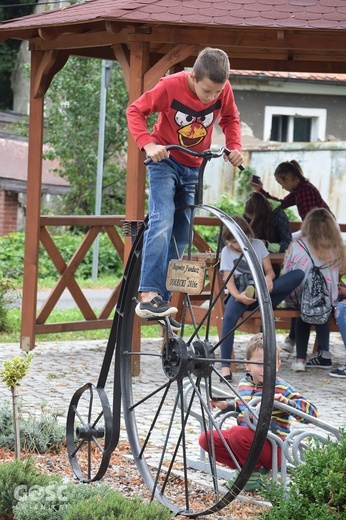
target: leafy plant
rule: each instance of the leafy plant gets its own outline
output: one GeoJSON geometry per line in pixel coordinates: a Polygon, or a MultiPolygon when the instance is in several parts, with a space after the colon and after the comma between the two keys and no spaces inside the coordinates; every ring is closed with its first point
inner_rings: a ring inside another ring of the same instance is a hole
{"type": "Polygon", "coordinates": [[[42,412],[39,416],[30,414],[25,420],[22,420],[21,437],[21,444],[25,450],[30,452],[43,453],[56,451],[60,450],[63,444],[65,436],[65,426],[61,424],[57,421],[57,415],[44,412],[42,412]]]}
{"type": "MultiPolygon", "coordinates": [[[[12,280],[22,280],[23,276],[24,256],[24,233],[18,232],[0,237],[0,263],[3,269],[12,280]]],[[[107,234],[105,233],[99,235],[99,275],[108,274],[113,274],[114,278],[119,278],[123,271],[123,265],[121,260],[107,234]]],[[[61,235],[58,234],[52,237],[66,263],[70,260],[84,237],[83,233],[72,233],[61,235]]],[[[46,251],[40,245],[39,260],[39,280],[42,284],[46,278],[58,280],[58,273],[46,251]]],[[[86,279],[91,277],[92,269],[92,247],[81,263],[76,272],[76,277],[86,279]]],[[[1,307],[1,291],[0,293],[0,309],[1,307]]]]}
{"type": "Polygon", "coordinates": [[[63,520],[67,511],[73,503],[88,501],[91,497],[96,496],[99,500],[106,494],[110,492],[110,487],[104,484],[95,486],[91,485],[67,483],[62,484],[54,482],[50,485],[37,490],[33,490],[23,496],[14,508],[14,512],[16,520],[31,520],[35,517],[35,520],[63,520]]]}
{"type": "Polygon", "coordinates": [[[13,421],[14,437],[16,458],[20,459],[20,426],[19,421],[18,398],[18,387],[21,381],[28,371],[33,355],[29,354],[24,357],[17,356],[11,359],[4,361],[4,368],[0,371],[0,375],[5,382],[6,386],[10,388],[12,396],[13,414],[13,421]]]}
{"type": "Polygon", "coordinates": [[[262,514],[260,518],[264,520],[308,520],[316,519],[321,520],[334,520],[346,518],[346,432],[343,431],[339,442],[329,441],[325,443],[315,439],[304,453],[304,463],[295,468],[289,488],[270,486],[263,491],[265,497],[270,500],[273,505],[272,509],[262,514]]]}
{"type": "Polygon", "coordinates": [[[2,272],[0,270],[0,332],[8,331],[10,328],[8,317],[8,312],[11,305],[15,299],[15,289],[12,281],[7,278],[3,276],[2,272]]]}
{"type": "MultiPolygon", "coordinates": [[[[49,451],[58,451],[62,446],[65,436],[65,427],[57,421],[57,415],[53,415],[43,411],[39,414],[28,414],[23,417],[21,404],[20,401],[18,405],[19,417],[19,430],[21,449],[31,452],[41,453],[45,453],[49,451]]],[[[15,447],[15,441],[13,423],[13,411],[9,404],[5,400],[0,409],[0,446],[13,451],[15,447]]]]}
{"type": "Polygon", "coordinates": [[[135,498],[129,499],[116,492],[111,491],[101,497],[93,496],[87,501],[77,502],[69,507],[62,520],[105,520],[129,520],[133,519],[140,520],[168,520],[172,518],[172,515],[168,508],[154,502],[148,504],[143,502],[140,498],[135,498]]]}
{"type": "Polygon", "coordinates": [[[237,185],[236,196],[240,204],[245,205],[245,203],[251,194],[253,190],[250,184],[250,179],[253,174],[256,174],[256,170],[250,167],[247,167],[242,170],[237,171],[237,185]]]}
{"type": "Polygon", "coordinates": [[[23,461],[18,461],[18,460],[8,463],[4,463],[0,464],[0,518],[12,518],[13,509],[17,503],[24,490],[28,490],[35,486],[46,486],[54,482],[60,482],[61,478],[57,476],[46,475],[40,472],[35,466],[32,458],[28,458],[23,461]]]}
{"type": "MultiPolygon", "coordinates": [[[[235,200],[231,195],[227,194],[223,194],[219,202],[215,206],[223,211],[227,214],[231,216],[235,214],[243,215],[244,206],[240,203],[235,200]]],[[[220,231],[219,227],[215,226],[196,226],[196,231],[207,241],[211,248],[215,251],[217,247],[219,233],[220,231]]]]}
{"type": "Polygon", "coordinates": [[[34,490],[21,498],[14,508],[15,520],[22,520],[64,520],[111,520],[115,519],[124,520],[136,519],[141,520],[167,520],[171,518],[171,513],[167,508],[155,503],[146,504],[139,498],[128,499],[105,484],[99,485],[91,485],[67,483],[54,483],[41,489],[34,490]]]}
{"type": "Polygon", "coordinates": [[[24,356],[26,357],[17,356],[11,359],[8,359],[4,361],[2,370],[0,370],[0,375],[5,383],[7,387],[12,388],[19,385],[21,380],[25,377],[30,366],[31,361],[33,357],[33,354],[28,354],[24,356]]]}
{"type": "MultiPolygon", "coordinates": [[[[63,69],[54,77],[48,93],[49,103],[45,124],[45,142],[51,146],[45,157],[59,161],[58,174],[70,181],[71,189],[62,199],[61,214],[94,214],[95,206],[95,194],[98,160],[98,138],[101,74],[102,63],[98,60],[86,60],[82,58],[70,57],[63,69]]],[[[127,144],[127,124],[125,111],[128,99],[128,94],[124,81],[122,69],[119,63],[114,62],[109,70],[109,79],[106,98],[105,142],[104,146],[102,214],[123,214],[125,201],[125,152],[127,144]]]]}

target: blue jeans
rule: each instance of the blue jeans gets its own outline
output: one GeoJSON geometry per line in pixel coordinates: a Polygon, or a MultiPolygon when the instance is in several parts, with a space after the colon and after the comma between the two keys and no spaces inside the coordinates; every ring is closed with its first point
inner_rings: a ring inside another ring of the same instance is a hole
{"type": "Polygon", "coordinates": [[[337,305],[335,309],[335,318],[341,334],[345,347],[346,349],[346,303],[345,303],[341,301],[337,305]]]}
{"type": "Polygon", "coordinates": [[[190,206],[194,204],[195,185],[198,179],[198,168],[190,168],[179,163],[171,157],[156,163],[150,163],[148,170],[148,176],[150,185],[149,200],[149,218],[148,227],[144,234],[139,292],[158,292],[166,302],[171,297],[166,288],[166,279],[168,264],[172,258],[181,258],[185,248],[189,241],[189,227],[192,216],[190,206]],[[176,212],[179,207],[183,209],[176,212]]]}
{"type": "MultiPolygon", "coordinates": [[[[270,295],[273,307],[274,308],[290,294],[296,287],[300,285],[304,277],[304,273],[302,270],[298,269],[286,273],[273,281],[273,289],[270,295]]],[[[222,338],[226,336],[227,332],[234,328],[238,321],[246,310],[254,310],[258,305],[257,301],[251,305],[247,306],[235,300],[235,299],[232,295],[227,302],[223,319],[222,328],[222,338]]],[[[221,344],[221,358],[230,360],[232,355],[234,339],[234,333],[231,333],[221,344]]],[[[221,362],[222,367],[229,367],[230,361],[221,362]]]]}

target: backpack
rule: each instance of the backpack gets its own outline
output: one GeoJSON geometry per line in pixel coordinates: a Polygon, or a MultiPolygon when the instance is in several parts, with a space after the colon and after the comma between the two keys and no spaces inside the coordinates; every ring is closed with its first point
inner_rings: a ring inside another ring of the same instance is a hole
{"type": "Polygon", "coordinates": [[[321,271],[323,269],[332,265],[331,263],[325,264],[319,267],[315,265],[308,249],[302,241],[298,240],[298,243],[304,248],[311,260],[312,265],[304,283],[300,296],[300,315],[302,320],[307,323],[314,324],[323,324],[327,322],[332,312],[333,308],[326,281],[321,271]]]}

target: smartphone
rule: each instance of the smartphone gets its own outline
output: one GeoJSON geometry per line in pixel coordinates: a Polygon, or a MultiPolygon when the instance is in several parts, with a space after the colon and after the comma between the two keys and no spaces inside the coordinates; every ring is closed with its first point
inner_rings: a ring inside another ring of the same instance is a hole
{"type": "Polygon", "coordinates": [[[251,182],[252,184],[259,185],[261,184],[261,179],[260,177],[256,175],[252,175],[251,182]]]}

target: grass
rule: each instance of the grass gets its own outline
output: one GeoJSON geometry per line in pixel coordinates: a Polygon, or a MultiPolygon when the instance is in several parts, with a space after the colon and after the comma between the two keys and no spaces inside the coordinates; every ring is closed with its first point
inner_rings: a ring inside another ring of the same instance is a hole
{"type": "MultiPolygon", "coordinates": [[[[36,341],[40,342],[51,341],[72,341],[95,340],[107,340],[111,329],[96,329],[94,330],[58,333],[42,334],[36,336],[36,341]]],[[[12,329],[7,332],[0,332],[0,343],[19,343],[20,335],[21,309],[11,309],[9,312],[9,322],[12,329]]],[[[63,310],[53,310],[50,316],[47,320],[47,323],[65,322],[78,321],[83,319],[81,312],[76,308],[63,310]]],[[[156,338],[162,336],[162,327],[157,324],[151,324],[142,327],[141,334],[142,338],[156,338]]],[[[192,334],[193,330],[191,325],[186,328],[186,334],[192,334]]],[[[210,332],[212,336],[217,334],[216,327],[212,327],[210,332]]]]}
{"type": "MultiPolygon", "coordinates": [[[[109,336],[110,328],[84,331],[78,331],[58,333],[41,334],[36,336],[36,342],[57,341],[72,341],[95,340],[107,340],[109,336]]],[[[21,330],[21,311],[20,304],[12,303],[8,311],[8,316],[9,330],[5,332],[0,332],[0,343],[19,343],[21,330]]],[[[81,311],[77,308],[61,310],[57,309],[53,310],[46,323],[63,323],[77,321],[84,321],[81,311]]],[[[103,288],[113,288],[117,282],[112,276],[99,278],[96,283],[91,280],[77,280],[78,284],[82,288],[102,289],[103,288]]],[[[162,336],[162,326],[151,323],[142,327],[141,334],[143,338],[156,338],[162,336]]],[[[39,285],[38,290],[44,290],[51,289],[56,285],[56,280],[46,279],[44,285],[39,285]]],[[[192,326],[186,326],[186,334],[192,334],[193,330],[192,326]]],[[[210,335],[217,335],[216,327],[212,327],[210,335]]],[[[101,309],[94,309],[96,316],[100,313],[101,309]]],[[[21,286],[15,288],[18,292],[21,288],[21,286]]],[[[113,317],[114,313],[110,316],[113,317]]]]}

